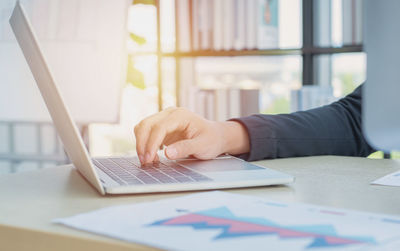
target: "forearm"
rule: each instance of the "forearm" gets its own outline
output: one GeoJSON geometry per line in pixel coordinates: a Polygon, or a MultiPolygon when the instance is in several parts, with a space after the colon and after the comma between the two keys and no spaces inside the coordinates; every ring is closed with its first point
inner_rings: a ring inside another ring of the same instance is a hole
{"type": "Polygon", "coordinates": [[[361,88],[350,95],[343,99],[330,105],[307,111],[289,114],[275,115],[257,115],[236,119],[234,119],[244,125],[248,133],[250,144],[250,150],[248,154],[240,157],[249,160],[302,156],[327,155],[368,156],[373,150],[367,143],[362,133],[361,118],[361,88]]]}

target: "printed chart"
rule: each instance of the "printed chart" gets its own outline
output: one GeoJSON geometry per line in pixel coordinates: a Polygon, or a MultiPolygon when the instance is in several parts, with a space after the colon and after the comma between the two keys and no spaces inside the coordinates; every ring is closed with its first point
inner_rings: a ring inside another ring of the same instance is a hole
{"type": "Polygon", "coordinates": [[[70,227],[95,233],[131,242],[141,243],[171,250],[267,250],[298,250],[390,250],[400,250],[400,218],[391,216],[330,208],[306,204],[276,202],[254,197],[239,195],[223,192],[206,192],[170,199],[132,205],[125,205],[112,207],[53,221],[70,227]]]}
{"type": "Polygon", "coordinates": [[[323,247],[327,247],[348,246],[358,244],[376,244],[374,238],[366,236],[340,236],[335,230],[334,226],[329,224],[325,225],[284,226],[262,218],[248,218],[236,217],[226,206],[214,209],[191,213],[155,222],[151,226],[190,226],[194,229],[198,230],[205,229],[221,229],[221,232],[213,240],[228,238],[238,238],[246,236],[267,235],[277,235],[280,239],[301,238],[311,238],[313,241],[306,248],[323,247]]]}

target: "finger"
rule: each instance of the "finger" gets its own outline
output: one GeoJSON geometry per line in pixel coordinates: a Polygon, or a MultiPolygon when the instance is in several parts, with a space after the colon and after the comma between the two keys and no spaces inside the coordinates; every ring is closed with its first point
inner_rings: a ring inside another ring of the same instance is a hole
{"type": "Polygon", "coordinates": [[[144,164],[144,160],[145,144],[146,141],[150,132],[151,128],[150,126],[142,122],[137,125],[134,130],[136,141],[136,148],[137,154],[141,163],[144,164]]]}
{"type": "Polygon", "coordinates": [[[172,132],[181,130],[180,122],[179,120],[167,118],[162,122],[154,126],[153,127],[148,138],[148,140],[146,144],[145,155],[145,162],[148,163],[154,161],[154,158],[159,148],[167,135],[168,134],[172,132]]]}
{"type": "Polygon", "coordinates": [[[187,125],[187,120],[185,120],[185,114],[186,110],[181,108],[170,109],[170,110],[166,111],[164,118],[155,125],[152,128],[147,139],[145,151],[145,163],[149,163],[153,161],[157,151],[160,147],[167,136],[168,135],[174,132],[184,131],[183,130],[187,125]]]}
{"type": "Polygon", "coordinates": [[[164,139],[162,143],[163,146],[167,145],[168,142],[170,142],[176,133],[172,132],[174,133],[167,134],[164,139]]]}
{"type": "Polygon", "coordinates": [[[163,145],[167,146],[181,140],[185,139],[184,134],[183,136],[181,132],[174,132],[176,133],[171,133],[166,136],[162,144],[163,145]]]}
{"type": "Polygon", "coordinates": [[[156,154],[154,160],[154,162],[159,162],[159,156],[160,155],[156,154]]]}
{"type": "Polygon", "coordinates": [[[141,121],[138,125],[136,125],[134,129],[134,133],[136,138],[136,150],[139,158],[142,164],[144,164],[146,143],[148,139],[152,126],[156,124],[165,117],[172,111],[172,107],[171,109],[167,109],[159,113],[150,116],[141,121]]]}
{"type": "Polygon", "coordinates": [[[198,137],[193,139],[189,139],[178,141],[168,146],[165,150],[165,154],[168,158],[173,160],[188,157],[189,155],[193,155],[197,153],[201,150],[202,145],[198,137]]]}

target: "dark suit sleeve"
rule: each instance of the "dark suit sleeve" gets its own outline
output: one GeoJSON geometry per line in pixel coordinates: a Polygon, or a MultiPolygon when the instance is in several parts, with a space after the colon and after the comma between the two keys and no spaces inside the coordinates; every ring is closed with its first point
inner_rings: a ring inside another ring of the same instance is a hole
{"type": "Polygon", "coordinates": [[[358,156],[367,156],[374,151],[368,144],[363,136],[361,122],[361,115],[362,85],[352,93],[336,102],[326,106],[306,111],[302,111],[289,114],[269,115],[259,114],[232,120],[243,124],[248,133],[250,141],[250,153],[238,156],[249,161],[271,158],[278,158],[302,156],[327,155],[358,156]]]}

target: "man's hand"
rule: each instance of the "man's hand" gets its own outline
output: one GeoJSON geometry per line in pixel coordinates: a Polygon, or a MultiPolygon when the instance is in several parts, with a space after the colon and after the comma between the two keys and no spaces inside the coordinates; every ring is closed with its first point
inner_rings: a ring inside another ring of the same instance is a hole
{"type": "Polygon", "coordinates": [[[142,164],[153,162],[158,159],[157,152],[161,145],[166,145],[165,154],[169,159],[177,159],[186,157],[191,155],[199,159],[211,159],[223,153],[237,154],[249,152],[249,141],[247,131],[240,123],[231,121],[222,122],[218,122],[207,120],[183,108],[168,108],[168,109],[148,117],[135,126],[136,145],[137,153],[142,164]]]}

